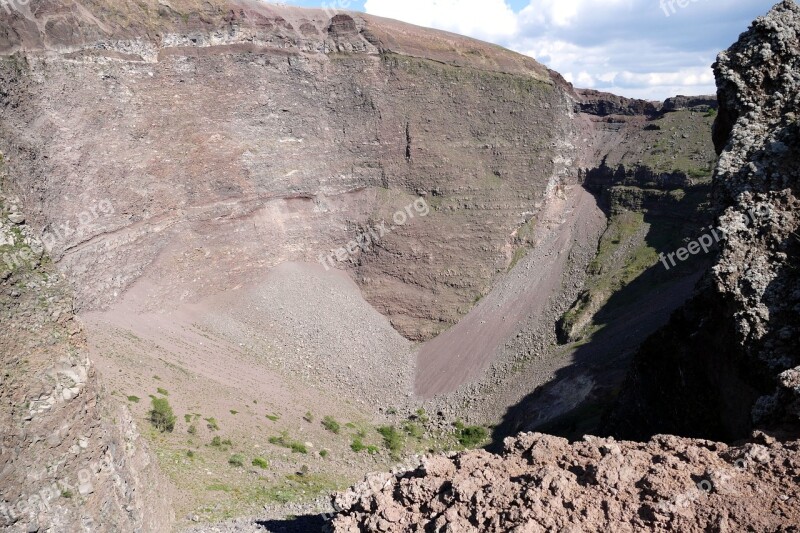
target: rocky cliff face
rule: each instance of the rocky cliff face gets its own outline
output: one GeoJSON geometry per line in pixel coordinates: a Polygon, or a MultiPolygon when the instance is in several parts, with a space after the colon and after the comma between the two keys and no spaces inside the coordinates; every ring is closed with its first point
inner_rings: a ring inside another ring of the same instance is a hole
{"type": "Polygon", "coordinates": [[[333,531],[397,531],[435,529],[467,531],[537,531],[549,529],[723,531],[792,529],[797,525],[797,452],[799,376],[798,357],[798,219],[798,91],[800,7],[787,0],[759,19],[715,65],[719,88],[719,113],[714,136],[721,157],[714,173],[714,205],[718,218],[721,249],[711,269],[699,285],[695,297],[641,347],[608,427],[617,435],[651,442],[637,444],[587,436],[574,443],[537,434],[524,434],[507,440],[501,456],[481,451],[427,459],[418,470],[369,476],[365,481],[333,499],[341,512],[333,521],[333,531]],[[687,435],[731,441],[752,436],[749,444],[733,447],[706,440],[690,440],[687,435]],[[784,445],[762,432],[751,433],[755,426],[765,427],[788,442],[784,445]],[[672,433],[683,437],[659,436],[655,433],[672,433]]]}
{"type": "MultiPolygon", "coordinates": [[[[158,471],[128,412],[117,404],[101,386],[87,354],[85,337],[81,324],[73,314],[71,293],[68,285],[49,260],[43,245],[24,222],[18,199],[5,196],[0,189],[0,314],[3,326],[0,330],[0,352],[3,366],[0,390],[0,527],[5,531],[165,531],[170,521],[169,494],[159,489],[158,471]]],[[[0,187],[9,178],[0,165],[0,187]]]]}
{"type": "MultiPolygon", "coordinates": [[[[528,58],[466,38],[361,15],[307,10],[250,1],[21,2],[17,9],[0,11],[0,146],[10,171],[4,186],[52,261],[74,296],[76,314],[111,308],[135,286],[146,288],[121,315],[154,312],[159,326],[172,309],[233,290],[234,312],[264,320],[243,293],[264,280],[273,266],[294,260],[349,270],[368,300],[409,339],[428,339],[457,321],[510,265],[521,240],[516,236],[576,174],[573,167],[578,126],[573,119],[575,95],[562,78],[528,58]],[[372,245],[345,249],[352,240],[371,231],[381,233],[372,245]]],[[[159,504],[144,522],[138,503],[157,494],[128,488],[148,478],[145,463],[129,462],[118,489],[99,482],[62,498],[79,510],[52,522],[56,527],[79,528],[83,515],[123,531],[168,526],[159,504]]],[[[87,390],[76,398],[91,403],[80,423],[69,425],[79,443],[64,439],[70,467],[77,470],[124,447],[114,436],[116,410],[81,357],[87,390]]],[[[21,431],[9,419],[9,447],[21,448],[6,460],[10,504],[37,484],[26,476],[28,463],[64,464],[62,448],[47,448],[38,435],[21,431]],[[21,445],[30,435],[42,448],[21,445]]],[[[347,344],[321,340],[347,381],[355,373],[375,375],[371,395],[390,389],[405,398],[401,382],[373,360],[351,362],[336,351],[347,344]]],[[[144,397],[154,374],[140,357],[119,391],[144,397]]],[[[224,361],[214,355],[201,369],[227,379],[236,350],[253,343],[253,337],[224,346],[224,361]]],[[[49,403],[51,391],[15,387],[15,397],[4,397],[4,406],[17,410],[31,397],[49,403]]],[[[374,335],[374,328],[345,315],[336,338],[374,335]]],[[[100,350],[117,376],[113,355],[136,353],[120,346],[123,333],[100,350]]],[[[78,415],[67,411],[39,416],[42,429],[78,415]]],[[[187,410],[198,401],[172,388],[170,399],[187,410]]],[[[255,381],[260,374],[246,366],[228,386],[239,390],[243,373],[255,381]]],[[[296,315],[288,317],[304,335],[319,323],[299,323],[296,315]]],[[[16,365],[13,345],[2,351],[4,365],[16,365]]],[[[53,353],[42,353],[42,366],[60,361],[53,353]]],[[[88,331],[93,340],[117,331],[88,331]]],[[[396,353],[397,365],[406,364],[407,353],[396,353]]],[[[310,340],[298,334],[306,356],[310,340]]],[[[257,349],[258,362],[274,354],[257,349]]],[[[320,457],[311,467],[331,468],[320,457]]],[[[175,463],[188,462],[183,447],[175,463]]],[[[257,398],[283,403],[266,393],[257,398]]],[[[203,497],[217,497],[203,485],[203,497]]],[[[24,321],[26,309],[13,312],[24,321]]],[[[318,380],[333,381],[329,371],[318,380]]],[[[26,527],[28,515],[14,526],[26,527]]]]}
{"type": "Polygon", "coordinates": [[[800,288],[796,266],[800,240],[797,229],[798,141],[796,73],[799,67],[800,8],[789,0],[776,6],[768,15],[757,20],[732,48],[720,55],[715,67],[719,90],[719,115],[715,127],[715,142],[721,155],[714,177],[714,205],[719,215],[718,234],[724,235],[720,255],[694,301],[672,319],[672,323],[642,347],[610,429],[619,435],[638,438],[664,432],[730,440],[746,436],[753,426],[797,425],[799,304],[800,288]]]}
{"type": "Polygon", "coordinates": [[[329,258],[365,230],[389,221],[417,198],[428,198],[433,214],[391,231],[368,251],[342,254],[331,262],[353,271],[367,299],[410,339],[428,339],[456,321],[508,265],[514,253],[514,232],[536,214],[557,182],[570,174],[575,130],[569,86],[535,61],[473,40],[371,17],[272,6],[264,3],[187,2],[123,4],[98,1],[82,4],[33,2],[20,13],[1,14],[6,30],[1,144],[19,180],[13,183],[35,227],[41,231],[71,223],[75,231],[55,241],[53,255],[75,288],[78,308],[83,311],[107,307],[133,282],[147,277],[159,286],[157,299],[144,304],[155,308],[166,302],[191,301],[253,279],[281,261],[329,258]],[[79,214],[106,200],[115,208],[81,225],[73,222],[79,214]],[[205,260],[185,262],[200,248],[205,260]]]}
{"type": "MultiPolygon", "coordinates": [[[[2,187],[10,197],[0,239],[12,259],[2,274],[3,314],[16,326],[3,331],[3,496],[13,528],[156,530],[169,526],[168,505],[126,411],[118,409],[97,383],[74,313],[111,309],[129,294],[118,323],[149,313],[155,329],[175,318],[177,346],[188,346],[184,332],[200,323],[196,314],[171,312],[229,291],[225,319],[239,314],[290,332],[313,329],[318,316],[263,312],[264,296],[252,289],[279,263],[318,261],[350,272],[366,298],[408,339],[428,340],[458,321],[535,243],[539,220],[554,244],[538,252],[560,256],[565,272],[552,272],[552,303],[531,320],[546,331],[540,339],[518,333],[506,348],[523,362],[553,336],[551,324],[579,294],[591,241],[571,250],[572,235],[558,232],[571,210],[566,191],[585,177],[614,215],[634,212],[698,223],[711,158],[703,132],[712,118],[713,99],[675,98],[661,104],[572,89],[561,77],[526,57],[472,40],[364,15],[307,10],[252,1],[30,1],[0,12],[0,144],[10,171],[2,187]],[[58,507],[31,507],[31,495],[75,476],[80,482],[61,489],[58,507]],[[378,231],[369,246],[348,245],[378,231]]],[[[720,261],[701,292],[641,353],[611,425],[620,435],[660,431],[725,437],[747,435],[753,405],[762,421],[790,420],[797,390],[797,305],[795,200],[797,7],[789,1],[762,20],[719,62],[720,108],[715,138],[722,153],[715,184],[715,202],[727,235],[720,261]],[[749,227],[741,217],[753,210],[762,215],[749,227]]],[[[531,528],[552,526],[778,528],[797,520],[790,507],[798,495],[779,480],[796,477],[795,447],[773,442],[732,450],[720,444],[663,439],[644,445],[597,440],[570,446],[564,441],[527,435],[509,442],[505,458],[480,452],[442,461],[372,491],[341,497],[337,528],[401,529],[418,523],[531,528]],[[745,465],[760,464],[732,489],[748,503],[739,505],[726,484],[742,456],[745,465]],[[718,496],[698,523],[696,507],[709,491],[718,496]],[[508,494],[494,500],[487,487],[499,479],[508,494]],[[536,515],[521,510],[522,500],[543,509],[536,515]],[[649,478],[644,470],[654,463],[667,466],[649,478]],[[606,515],[595,514],[597,498],[606,502],[606,515]],[[439,478],[458,474],[458,487],[439,478]],[[541,518],[557,508],[559,518],[541,518]]],[[[641,221],[625,219],[619,237],[608,230],[614,265],[633,277],[654,263],[653,255],[638,255],[649,229],[641,221]]],[[[253,339],[213,338],[200,327],[197,344],[221,345],[227,359],[200,359],[203,370],[222,374],[236,390],[244,373],[256,381],[255,366],[234,365],[253,339]]],[[[330,356],[340,377],[361,371],[377,397],[403,384],[385,365],[330,356]]],[[[553,395],[571,397],[557,415],[579,404],[610,371],[604,369],[588,380],[562,380],[553,395]]],[[[328,338],[300,338],[294,362],[313,375],[308,344],[329,345],[328,338]]],[[[602,234],[602,212],[574,224],[585,235],[602,234]]],[[[604,354],[619,375],[619,353],[628,347],[610,343],[604,354]]],[[[351,337],[363,324],[343,324],[332,338],[351,337]]],[[[636,331],[651,331],[664,318],[655,312],[636,331]]],[[[669,285],[671,301],[658,310],[681,304],[683,293],[669,285]]],[[[290,267],[285,288],[302,275],[290,267]]],[[[245,355],[272,356],[264,345],[245,355]]],[[[135,372],[149,372],[140,361],[128,362],[135,372]]],[[[581,327],[562,328],[575,340],[581,327]]],[[[494,387],[511,388],[495,374],[494,387]]],[[[595,309],[610,296],[601,290],[595,309]]],[[[183,447],[175,464],[187,463],[183,447]]],[[[589,196],[584,211],[596,211],[589,196]]]]}

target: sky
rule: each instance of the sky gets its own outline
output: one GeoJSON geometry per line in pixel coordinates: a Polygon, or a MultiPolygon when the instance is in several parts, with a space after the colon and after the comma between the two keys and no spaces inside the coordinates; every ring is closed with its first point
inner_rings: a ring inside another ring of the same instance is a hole
{"type": "Polygon", "coordinates": [[[687,95],[716,94],[712,66],[718,52],[730,46],[755,18],[766,13],[778,0],[283,0],[294,5],[359,11],[462,34],[495,43],[532,57],[564,75],[566,79],[581,88],[592,88],[630,97],[660,100],[679,94],[687,95]]]}

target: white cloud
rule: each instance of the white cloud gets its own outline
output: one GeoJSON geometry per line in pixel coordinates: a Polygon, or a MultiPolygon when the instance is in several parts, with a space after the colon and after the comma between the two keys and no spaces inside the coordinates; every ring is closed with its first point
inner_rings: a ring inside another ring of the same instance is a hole
{"type": "Polygon", "coordinates": [[[518,32],[518,17],[504,0],[365,0],[365,10],[371,14],[391,18],[423,26],[432,27],[495,42],[499,42],[512,37],[518,32]]]}
{"type": "Polygon", "coordinates": [[[710,67],[719,51],[729,46],[756,16],[766,13],[776,0],[690,0],[685,7],[666,16],[658,0],[529,0],[529,4],[515,13],[506,0],[366,0],[365,10],[369,13],[454,32],[494,42],[531,56],[562,74],[578,87],[594,88],[633,97],[660,99],[677,94],[708,94],[716,92],[710,67]]]}

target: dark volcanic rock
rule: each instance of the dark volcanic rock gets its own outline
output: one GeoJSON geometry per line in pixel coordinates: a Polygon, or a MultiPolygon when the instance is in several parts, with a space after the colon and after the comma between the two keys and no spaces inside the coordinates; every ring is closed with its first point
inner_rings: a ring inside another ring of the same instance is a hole
{"type": "Polygon", "coordinates": [[[576,105],[576,111],[598,116],[621,115],[625,115],[630,116],[637,115],[656,116],[661,110],[661,103],[638,99],[632,99],[619,96],[612,94],[589,89],[580,89],[576,91],[581,99],[576,105]]]}
{"type": "Polygon", "coordinates": [[[662,111],[667,112],[676,111],[682,109],[696,109],[701,110],[716,109],[718,106],[716,97],[712,95],[706,96],[686,96],[681,95],[666,99],[662,106],[662,111]]]}
{"type": "Polygon", "coordinates": [[[766,16],[758,19],[730,50],[721,53],[715,66],[719,92],[719,113],[715,128],[715,143],[721,154],[714,178],[714,206],[719,216],[719,233],[725,235],[717,262],[700,288],[697,297],[671,320],[671,324],[643,346],[608,429],[625,438],[644,438],[655,433],[669,432],[721,439],[742,438],[753,426],[794,428],[799,418],[797,377],[800,363],[800,279],[797,271],[800,249],[798,182],[800,175],[800,128],[797,121],[800,103],[796,73],[800,70],[800,7],[791,0],[779,4],[766,16]]]}

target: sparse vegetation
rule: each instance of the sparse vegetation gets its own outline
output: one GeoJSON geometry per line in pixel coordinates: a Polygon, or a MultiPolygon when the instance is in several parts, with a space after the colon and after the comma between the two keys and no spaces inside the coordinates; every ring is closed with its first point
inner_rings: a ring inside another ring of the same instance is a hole
{"type": "Polygon", "coordinates": [[[190,425],[187,430],[187,432],[191,435],[195,435],[197,432],[197,427],[194,425],[190,425]]]}
{"type": "Polygon", "coordinates": [[[230,410],[230,413],[235,416],[236,415],[238,414],[238,411],[234,410],[230,410]]]}
{"type": "Polygon", "coordinates": [[[325,416],[322,422],[322,426],[327,430],[335,434],[339,434],[341,429],[340,425],[333,417],[329,416],[325,416]]]}
{"type": "Polygon", "coordinates": [[[280,418],[280,416],[276,414],[268,414],[266,415],[265,415],[267,419],[271,420],[273,422],[277,422],[280,418]]]}
{"type": "Polygon", "coordinates": [[[457,421],[454,425],[457,431],[456,434],[457,439],[461,445],[467,448],[475,447],[483,443],[487,439],[488,435],[487,429],[481,426],[465,426],[462,421],[457,421]]]}
{"type": "Polygon", "coordinates": [[[210,417],[203,419],[207,422],[207,426],[209,430],[213,431],[217,431],[220,429],[218,423],[214,417],[210,417]]]}
{"type": "Polygon", "coordinates": [[[234,446],[230,439],[222,439],[218,436],[216,436],[211,440],[210,446],[221,449],[221,450],[226,451],[234,446]]]}
{"type": "Polygon", "coordinates": [[[322,450],[320,450],[319,453],[320,457],[325,458],[327,457],[329,453],[328,450],[324,449],[322,450]]]}
{"type": "Polygon", "coordinates": [[[186,456],[191,459],[193,459],[195,456],[195,452],[191,450],[187,450],[186,452],[186,456]]]}
{"type": "Polygon", "coordinates": [[[393,426],[382,426],[377,429],[378,433],[383,437],[383,445],[394,454],[398,454],[404,448],[403,435],[393,426]]]}
{"type": "Polygon", "coordinates": [[[259,457],[257,457],[252,460],[252,465],[258,467],[262,469],[266,469],[269,468],[269,463],[266,459],[259,457]]]}
{"type": "Polygon", "coordinates": [[[308,452],[307,448],[304,444],[290,439],[287,432],[283,432],[280,436],[269,437],[269,442],[274,445],[280,446],[286,448],[291,449],[293,453],[298,453],[307,454],[308,452]]]}
{"type": "Polygon", "coordinates": [[[410,436],[418,440],[422,438],[425,432],[424,428],[420,424],[410,421],[408,421],[403,424],[403,430],[410,436]]]}
{"type": "Polygon", "coordinates": [[[353,451],[357,453],[358,453],[366,449],[367,447],[359,437],[354,437],[352,441],[350,446],[352,450],[353,451]]]}
{"type": "Polygon", "coordinates": [[[304,420],[309,423],[313,423],[314,419],[315,419],[313,414],[310,412],[306,412],[306,413],[303,417],[304,420]]]}
{"type": "Polygon", "coordinates": [[[165,389],[160,387],[158,388],[157,389],[157,393],[163,396],[168,396],[169,394],[169,392],[165,389]]]}
{"type": "Polygon", "coordinates": [[[152,398],[152,408],[149,414],[149,419],[152,425],[160,432],[172,432],[175,426],[176,418],[173,411],[166,398],[152,398]]]}
{"type": "Polygon", "coordinates": [[[128,396],[127,395],[127,400],[132,403],[138,403],[140,402],[140,398],[136,396],[132,395],[128,396]]]}
{"type": "Polygon", "coordinates": [[[230,465],[236,467],[242,467],[244,464],[244,457],[240,454],[234,454],[229,458],[228,463],[230,465]]]}

